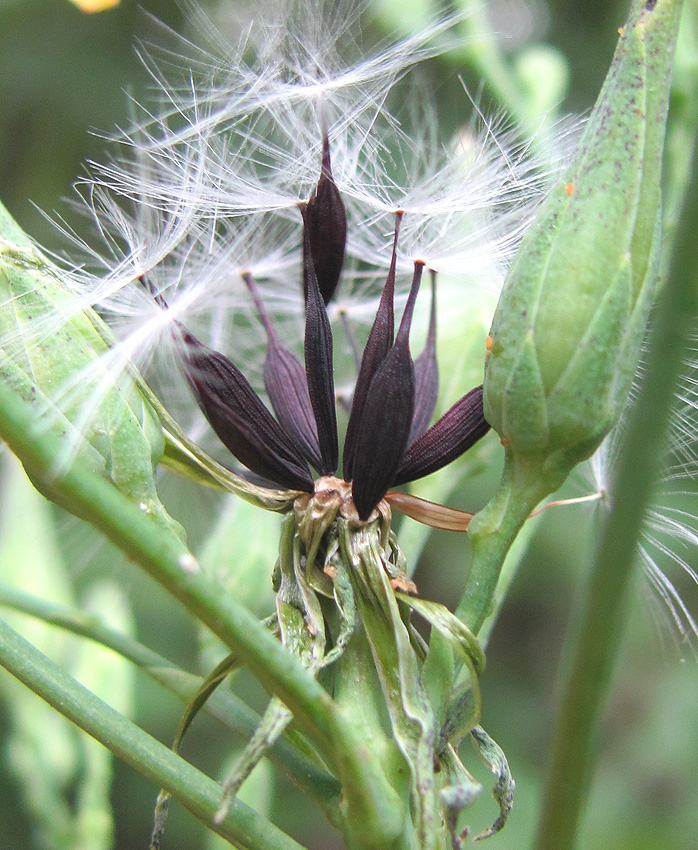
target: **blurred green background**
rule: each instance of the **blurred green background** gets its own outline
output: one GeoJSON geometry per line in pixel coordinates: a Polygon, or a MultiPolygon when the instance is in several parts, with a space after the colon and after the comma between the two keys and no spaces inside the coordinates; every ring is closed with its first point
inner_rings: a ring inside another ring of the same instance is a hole
{"type": "MultiPolygon", "coordinates": [[[[177,31],[187,33],[183,9],[167,0],[123,1],[117,9],[87,16],[65,0],[0,0],[0,198],[30,235],[51,249],[61,249],[61,240],[39,210],[71,215],[64,202],[88,158],[103,159],[106,143],[99,135],[127,122],[127,91],[146,101],[148,78],[134,51],[134,42],[158,37],[150,14],[177,31]]],[[[696,850],[698,846],[698,669],[694,649],[676,646],[668,622],[654,616],[639,582],[598,746],[601,756],[582,831],[579,850],[696,850]]],[[[506,751],[518,786],[514,810],[505,831],[489,841],[494,850],[518,850],[530,845],[553,711],[555,680],[571,608],[598,531],[592,507],[546,511],[520,570],[491,641],[484,681],[484,726],[506,751]]],[[[153,648],[192,669],[198,668],[201,637],[177,605],[94,532],[28,494],[19,475],[1,455],[1,524],[22,498],[23,535],[47,534],[37,545],[37,562],[52,556],[70,579],[60,592],[83,603],[99,583],[111,582],[97,604],[100,611],[153,648]]],[[[84,790],[77,781],[93,751],[73,747],[75,733],[59,718],[52,720],[4,674],[0,676],[0,850],[53,850],[60,847],[31,813],[41,809],[57,824],[84,790]],[[45,784],[27,790],[33,780],[21,772],[34,758],[43,767],[45,784]],[[32,755],[32,729],[43,733],[43,746],[57,752],[32,755]],[[51,792],[49,770],[56,770],[58,794],[51,792]]],[[[508,37],[503,46],[513,61],[526,43],[543,42],[559,50],[569,64],[570,77],[564,109],[581,113],[591,106],[605,74],[628,3],[602,0],[499,0],[486,4],[494,27],[508,37]]],[[[181,713],[181,704],[140,674],[130,675],[106,652],[95,650],[98,668],[111,671],[112,700],[161,741],[170,742],[181,713]]],[[[257,796],[274,821],[314,850],[342,846],[319,812],[265,768],[254,775],[247,799],[257,796]]],[[[269,576],[274,557],[274,517],[253,518],[245,507],[227,505],[239,530],[231,545],[247,559],[246,579],[233,589],[262,615],[272,603],[269,576]],[[260,523],[259,535],[244,532],[252,521],[260,523]],[[258,551],[249,551],[249,537],[261,540],[258,551]]],[[[130,769],[115,762],[111,792],[115,829],[114,847],[123,850],[147,846],[157,789],[130,769]]],[[[430,539],[416,574],[421,594],[453,605],[459,594],[459,570],[467,540],[439,532],[430,539]]],[[[186,523],[194,552],[207,536],[221,509],[221,499],[167,476],[162,481],[163,497],[173,516],[186,523]]],[[[196,720],[183,754],[212,775],[220,775],[234,749],[222,727],[203,717],[196,720]]],[[[476,91],[476,75],[460,56],[446,56],[430,63],[425,71],[435,84],[446,135],[462,120],[452,102],[459,72],[476,91]]],[[[220,845],[174,804],[165,840],[167,850],[220,845]]],[[[371,38],[378,38],[380,25],[403,29],[424,4],[385,1],[371,38]]],[[[45,590],[28,563],[13,561],[5,542],[0,541],[0,563],[40,597],[45,590]]],[[[485,770],[474,769],[486,787],[469,820],[478,831],[496,814],[485,770]]],[[[453,503],[475,509],[485,500],[488,482],[480,480],[458,493],[453,503]]],[[[86,829],[82,850],[109,846],[109,826],[86,829]]],[[[237,687],[258,708],[264,696],[250,676],[242,675],[237,687]]],[[[59,650],[75,670],[83,651],[80,641],[72,640],[59,650]]],[[[690,582],[673,573],[677,585],[698,612],[698,599],[690,582]]],[[[229,0],[212,11],[219,14],[232,8],[244,16],[255,5],[229,0]]],[[[695,514],[698,501],[689,494],[684,507],[695,514]]],[[[30,635],[31,621],[12,620],[30,635]]],[[[49,570],[46,581],[63,581],[49,570]]]]}

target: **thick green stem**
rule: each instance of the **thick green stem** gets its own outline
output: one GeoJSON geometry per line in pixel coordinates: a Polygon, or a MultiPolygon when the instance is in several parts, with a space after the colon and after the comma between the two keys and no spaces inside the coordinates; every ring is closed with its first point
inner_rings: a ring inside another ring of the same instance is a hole
{"type": "MultiPolygon", "coordinates": [[[[99,643],[113,650],[136,665],[154,680],[188,703],[201,684],[201,678],[184,671],[165,658],[132,638],[105,625],[98,617],[86,612],[42,600],[11,587],[0,585],[0,604],[99,643]]],[[[306,794],[317,802],[331,821],[335,822],[341,790],[339,784],[331,775],[317,767],[287,739],[281,738],[272,745],[267,754],[268,759],[306,794]]],[[[205,710],[240,737],[248,739],[253,735],[261,719],[257,713],[229,691],[219,690],[206,703],[205,710]]]]}
{"type": "Polygon", "coordinates": [[[221,824],[215,823],[214,816],[220,803],[221,791],[220,786],[103,702],[77,682],[0,620],[0,663],[11,673],[65,716],[102,743],[118,756],[165,789],[206,825],[239,847],[251,850],[302,850],[301,845],[236,799],[225,819],[221,824]]]}
{"type": "Polygon", "coordinates": [[[361,746],[380,767],[390,792],[379,804],[367,810],[361,795],[357,796],[353,788],[348,788],[344,806],[345,818],[343,829],[348,845],[353,850],[395,846],[395,835],[403,831],[402,826],[408,817],[409,799],[409,768],[394,742],[386,734],[384,724],[385,709],[380,682],[377,676],[370,645],[362,626],[358,624],[338,664],[335,683],[335,702],[362,729],[361,746]]]}
{"type": "Polygon", "coordinates": [[[471,566],[462,598],[456,610],[457,615],[476,635],[492,611],[497,585],[505,559],[519,531],[536,505],[554,489],[542,474],[542,460],[536,456],[514,455],[511,450],[507,449],[503,474],[498,490],[490,501],[473,519],[467,532],[472,548],[471,566]]]}
{"type": "Polygon", "coordinates": [[[593,740],[619,646],[627,596],[636,563],[637,545],[647,505],[658,473],[674,390],[698,312],[698,278],[695,254],[695,224],[698,219],[698,158],[694,149],[692,176],[667,284],[660,296],[644,378],[633,408],[617,465],[608,514],[583,601],[555,725],[551,762],[547,778],[535,850],[572,850],[576,833],[594,762],[593,740]]]}

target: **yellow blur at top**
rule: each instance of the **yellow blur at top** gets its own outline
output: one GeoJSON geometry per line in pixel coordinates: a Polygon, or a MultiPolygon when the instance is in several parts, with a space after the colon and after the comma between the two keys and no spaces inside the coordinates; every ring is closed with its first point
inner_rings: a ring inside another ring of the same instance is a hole
{"type": "Polygon", "coordinates": [[[121,0],[71,0],[80,10],[86,13],[95,13],[110,9],[118,5],[121,0]]]}

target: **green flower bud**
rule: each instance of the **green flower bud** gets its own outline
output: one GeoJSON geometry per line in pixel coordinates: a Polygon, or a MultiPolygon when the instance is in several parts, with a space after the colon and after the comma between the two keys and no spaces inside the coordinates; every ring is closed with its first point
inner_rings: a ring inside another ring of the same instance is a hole
{"type": "Polygon", "coordinates": [[[486,418],[515,455],[538,456],[551,489],[556,489],[574,465],[591,454],[618,419],[634,376],[648,314],[654,297],[660,237],[660,176],[672,61],[681,10],[681,0],[636,0],[621,35],[613,62],[569,170],[552,191],[525,238],[510,271],[492,324],[484,385],[484,406],[486,418]]]}

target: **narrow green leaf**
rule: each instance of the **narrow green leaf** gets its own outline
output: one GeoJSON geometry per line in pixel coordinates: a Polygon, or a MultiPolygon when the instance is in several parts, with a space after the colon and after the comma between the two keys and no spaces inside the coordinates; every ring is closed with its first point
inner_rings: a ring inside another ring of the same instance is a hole
{"type": "Polygon", "coordinates": [[[226,819],[218,825],[213,819],[220,796],[220,786],[93,695],[0,620],[0,664],[67,717],[153,781],[164,787],[197,817],[242,850],[300,850],[299,844],[239,801],[235,801],[226,819]]]}
{"type": "Polygon", "coordinates": [[[278,698],[272,698],[256,731],[232,766],[223,783],[223,794],[220,806],[215,817],[217,822],[223,821],[227,815],[234,799],[238,794],[242,786],[265,755],[267,751],[283,733],[292,719],[292,715],[278,698]]]}
{"type": "MultiPolygon", "coordinates": [[[[184,701],[189,704],[202,686],[201,678],[190,674],[128,636],[105,625],[100,618],[77,609],[47,602],[31,595],[0,584],[0,605],[39,619],[46,623],[87,638],[113,650],[184,701]]],[[[336,818],[336,810],[340,793],[338,782],[324,770],[317,766],[317,756],[313,753],[314,761],[307,758],[289,741],[281,739],[269,754],[269,760],[290,779],[318,802],[333,823],[336,818]]],[[[217,691],[203,707],[236,735],[246,740],[252,735],[260,719],[257,714],[229,691],[217,691]]],[[[304,752],[309,749],[309,744],[302,738],[304,752]]]]}

